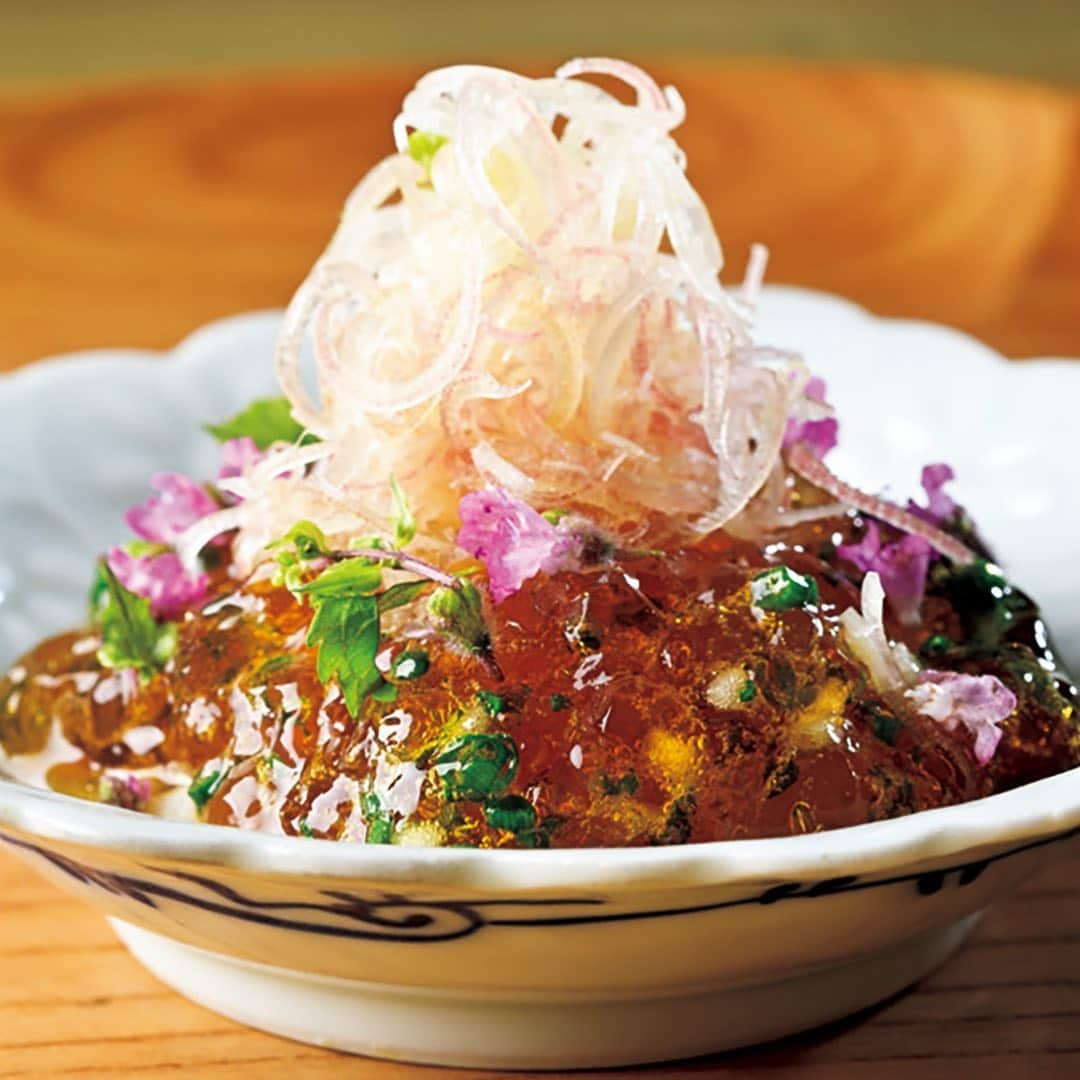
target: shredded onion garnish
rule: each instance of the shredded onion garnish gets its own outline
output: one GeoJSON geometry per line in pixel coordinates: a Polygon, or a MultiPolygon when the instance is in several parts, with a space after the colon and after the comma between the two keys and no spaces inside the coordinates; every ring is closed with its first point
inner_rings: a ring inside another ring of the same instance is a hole
{"type": "MultiPolygon", "coordinates": [[[[415,510],[420,545],[452,544],[461,494],[492,483],[537,505],[572,508],[605,525],[656,520],[668,534],[699,534],[723,526],[740,514],[777,465],[786,419],[807,377],[798,359],[756,348],[749,331],[767,255],[755,247],[741,291],[729,296],[718,283],[723,253],[703,202],[684,174],[685,158],[670,134],[686,116],[680,95],[629,63],[607,59],[578,59],[540,80],[471,65],[429,73],[406,97],[393,129],[398,152],[374,167],[348,198],[339,229],[289,306],[277,346],[275,367],[296,419],[320,439],[319,448],[250,471],[232,486],[241,504],[221,515],[220,524],[238,528],[240,562],[253,560],[286,512],[333,530],[358,530],[384,517],[388,479],[393,475],[415,510]],[[301,356],[308,341],[314,357],[317,393],[314,398],[301,379],[301,356]],[[632,92],[630,104],[586,79],[597,76],[620,81],[632,92]],[[413,159],[411,137],[419,134],[428,152],[413,159]]],[[[184,545],[186,553],[214,527],[210,521],[184,545]]]]}
{"type": "Polygon", "coordinates": [[[685,174],[685,157],[670,134],[686,117],[679,94],[623,60],[574,59],[548,78],[532,79],[494,68],[460,65],[431,72],[407,95],[392,128],[398,151],[375,166],[348,196],[338,230],[287,308],[275,354],[276,373],[297,421],[319,440],[315,446],[281,447],[222,487],[240,503],[196,524],[178,547],[188,564],[218,531],[237,530],[233,553],[241,573],[265,558],[265,545],[299,520],[313,520],[331,537],[357,536],[383,520],[392,477],[414,508],[419,548],[452,550],[462,494],[488,485],[500,488],[538,508],[557,507],[587,516],[603,528],[633,528],[638,539],[696,537],[723,527],[744,538],[832,513],[833,506],[792,507],[789,468],[839,500],[920,537],[959,564],[975,558],[963,544],[922,519],[839,481],[804,444],[790,444],[789,421],[829,416],[832,410],[807,388],[809,374],[797,355],[755,345],[750,333],[768,253],[754,246],[742,287],[730,295],[719,284],[723,253],[707,210],[685,174]],[[631,104],[581,77],[617,79],[633,92],[631,104]],[[304,385],[301,358],[310,344],[318,394],[304,385]]]}
{"type": "Polygon", "coordinates": [[[976,554],[954,537],[907,511],[875,496],[867,494],[839,479],[802,444],[796,444],[787,451],[788,465],[803,478],[832,495],[841,502],[860,510],[909,534],[921,537],[937,551],[959,565],[969,564],[976,560],[976,554]]]}
{"type": "Polygon", "coordinates": [[[920,671],[919,664],[904,644],[890,642],[886,633],[883,620],[883,609],[885,594],[879,575],[872,571],[865,575],[861,589],[861,612],[853,607],[842,612],[840,616],[842,640],[849,654],[865,667],[875,688],[889,701],[898,706],[903,705],[903,693],[914,685],[920,671]]]}

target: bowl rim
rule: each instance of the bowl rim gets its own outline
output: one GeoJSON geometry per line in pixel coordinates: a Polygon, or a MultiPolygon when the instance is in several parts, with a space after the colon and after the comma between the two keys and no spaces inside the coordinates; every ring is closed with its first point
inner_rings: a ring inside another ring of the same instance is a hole
{"type": "Polygon", "coordinates": [[[518,849],[467,849],[348,844],[333,841],[250,832],[235,827],[169,820],[87,801],[0,779],[0,829],[114,855],[192,863],[245,873],[292,878],[318,878],[520,894],[583,888],[625,892],[828,880],[841,875],[864,875],[916,864],[967,863],[1048,842],[1080,829],[1080,768],[981,799],[886,820],[796,836],[714,841],[666,847],[518,849]]]}
{"type": "MultiPolygon", "coordinates": [[[[871,874],[902,865],[976,860],[982,854],[1037,845],[1080,829],[1080,767],[1000,794],[897,818],[798,836],[704,842],[671,847],[549,849],[545,850],[429,848],[350,844],[249,832],[238,828],[158,818],[97,804],[0,778],[0,829],[114,855],[194,863],[252,874],[494,892],[537,893],[577,889],[635,891],[823,880],[842,874],[871,874]]],[[[0,376],[0,388],[51,384],[69,370],[96,363],[182,366],[197,357],[201,343],[219,333],[233,334],[255,327],[263,331],[283,313],[267,309],[228,316],[200,327],[170,350],[96,348],[52,357],[0,376]]],[[[766,294],[806,302],[881,324],[921,328],[979,352],[984,361],[1013,366],[1001,354],[963,332],[925,320],[882,318],[842,297],[815,290],[767,285],[766,294]]],[[[1048,357],[1021,365],[1025,371],[1059,364],[1063,358],[1048,357]]]]}

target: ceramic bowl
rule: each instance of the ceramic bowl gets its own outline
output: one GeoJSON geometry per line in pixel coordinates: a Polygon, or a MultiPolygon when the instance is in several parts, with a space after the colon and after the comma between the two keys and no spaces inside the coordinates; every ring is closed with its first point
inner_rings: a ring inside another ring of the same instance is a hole
{"type": "MultiPolygon", "coordinates": [[[[0,840],[58,884],[101,908],[133,953],[168,985],[213,1010],[280,1035],[361,1053],[413,1061],[500,1068],[613,1066],[697,1055],[760,1041],[817,1025],[888,997],[943,962],[984,909],[1055,855],[1080,827],[1080,769],[1003,795],[890,821],[800,837],[630,850],[479,851],[356,846],[164,821],[0,781],[0,840]]],[[[926,324],[879,320],[838,299],[791,289],[770,289],[762,302],[761,339],[799,349],[831,381],[844,430],[837,471],[872,487],[892,477],[913,487],[922,463],[946,458],[957,467],[957,493],[993,539],[1014,578],[1041,599],[1067,664],[1080,661],[1080,576],[1073,561],[1080,511],[1072,474],[1080,365],[1048,360],[1011,364],[959,333],[926,324]]],[[[142,495],[149,473],[163,467],[210,474],[215,451],[198,426],[272,389],[268,358],[279,316],[267,312],[228,319],[195,333],[168,359],[141,353],[98,352],[41,363],[0,381],[0,664],[44,635],[80,620],[91,559],[123,532],[120,511],[142,495]]]]}

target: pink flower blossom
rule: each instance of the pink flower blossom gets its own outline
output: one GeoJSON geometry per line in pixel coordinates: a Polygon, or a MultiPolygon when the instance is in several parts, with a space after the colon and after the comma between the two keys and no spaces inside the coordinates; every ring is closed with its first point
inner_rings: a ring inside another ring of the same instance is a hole
{"type": "Polygon", "coordinates": [[[553,525],[529,505],[513,498],[500,488],[467,493],[459,502],[459,512],[462,525],[457,537],[457,545],[483,562],[487,570],[492,597],[497,604],[518,590],[524,581],[542,571],[552,573],[572,567],[581,553],[582,541],[576,534],[553,525]]]}
{"type": "Polygon", "coordinates": [[[264,455],[254,440],[249,437],[229,439],[220,446],[220,467],[217,475],[219,480],[226,479],[242,475],[245,471],[261,461],[264,455]]]}
{"type": "Polygon", "coordinates": [[[209,580],[206,574],[199,572],[189,572],[183,565],[178,555],[172,552],[133,555],[121,547],[114,547],[109,552],[107,561],[110,568],[124,587],[149,601],[155,619],[172,619],[202,600],[209,592],[209,580]]]}
{"type": "Polygon", "coordinates": [[[927,498],[927,504],[924,508],[910,499],[908,503],[908,511],[918,517],[934,525],[939,526],[952,520],[958,508],[957,503],[943,490],[945,484],[955,479],[954,469],[944,463],[934,463],[924,467],[921,474],[921,483],[927,498]]]}
{"type": "MultiPolygon", "coordinates": [[[[796,443],[805,443],[817,459],[823,459],[838,443],[838,422],[835,417],[826,417],[809,419],[789,417],[782,444],[785,449],[796,443]]],[[[823,379],[815,376],[808,380],[804,389],[804,398],[813,402],[824,403],[826,399],[826,385],[823,379]]]]}
{"type": "Polygon", "coordinates": [[[151,786],[148,780],[130,775],[125,776],[105,775],[99,780],[98,797],[101,802],[131,810],[144,811],[148,808],[152,792],[151,786]]]}
{"type": "Polygon", "coordinates": [[[183,474],[172,472],[160,472],[151,477],[151,488],[157,493],[148,497],[144,502],[129,509],[125,517],[126,523],[137,535],[152,542],[172,547],[184,531],[198,520],[220,508],[202,486],[183,474]]]}
{"type": "Polygon", "coordinates": [[[882,546],[878,524],[872,520],[867,522],[865,535],[858,544],[838,546],[837,553],[864,572],[876,572],[880,577],[886,596],[901,621],[910,625],[918,621],[933,550],[927,542],[918,536],[906,535],[901,540],[882,546]]]}
{"type": "Polygon", "coordinates": [[[992,759],[1002,736],[999,724],[1013,712],[1017,704],[1016,696],[997,677],[930,670],[920,674],[917,685],[907,691],[906,695],[918,712],[939,722],[949,731],[962,724],[975,736],[973,752],[978,763],[984,766],[992,759]]]}

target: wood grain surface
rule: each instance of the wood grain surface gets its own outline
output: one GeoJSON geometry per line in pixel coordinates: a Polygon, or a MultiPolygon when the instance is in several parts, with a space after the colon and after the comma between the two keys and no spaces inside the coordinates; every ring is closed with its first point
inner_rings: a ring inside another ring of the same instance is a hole
{"type": "MultiPolygon", "coordinates": [[[[710,66],[700,61],[657,69],[681,87],[690,109],[682,138],[695,180],[715,216],[733,277],[740,276],[750,241],[761,240],[773,250],[769,280],[833,289],[884,313],[937,319],[969,329],[1010,354],[1080,354],[1080,133],[1077,100],[1057,92],[967,76],[759,64],[710,66]]],[[[0,367],[53,353],[99,345],[166,346],[216,315],[283,303],[327,239],[345,195],[364,170],[390,149],[389,125],[402,95],[418,70],[135,85],[0,102],[0,367]]]]}
{"type": "MultiPolygon", "coordinates": [[[[770,279],[839,291],[883,313],[936,319],[973,331],[1010,355],[1080,355],[1080,104],[1065,93],[982,79],[924,72],[697,62],[655,65],[660,75],[678,82],[691,110],[683,136],[694,176],[716,218],[736,277],[752,239],[773,249],[770,279]]],[[[215,316],[283,303],[328,236],[343,197],[357,177],[389,148],[388,122],[416,70],[127,85],[0,101],[0,369],[58,352],[104,345],[165,347],[215,316]]],[[[1066,1077],[1080,1074],[1080,859],[1066,857],[1014,899],[994,909],[963,953],[913,992],[851,1021],[771,1047],[632,1075],[768,1075],[810,1078],[1066,1077]]],[[[161,1071],[200,1077],[425,1077],[441,1072],[352,1059],[245,1030],[168,993],[126,955],[98,914],[66,898],[4,854],[0,860],[0,1076],[124,1076],[161,1071]]]]}

